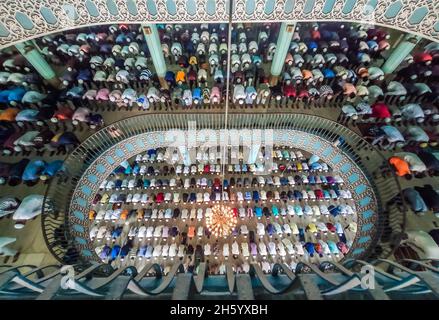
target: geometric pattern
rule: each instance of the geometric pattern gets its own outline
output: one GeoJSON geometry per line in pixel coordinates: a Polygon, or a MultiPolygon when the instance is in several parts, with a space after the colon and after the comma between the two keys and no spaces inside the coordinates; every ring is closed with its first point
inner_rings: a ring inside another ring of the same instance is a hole
{"type": "MultiPolygon", "coordinates": [[[[332,146],[332,143],[316,135],[296,130],[279,130],[273,130],[273,144],[283,145],[304,150],[318,156],[336,172],[339,172],[342,179],[348,181],[353,199],[357,204],[358,222],[358,230],[352,246],[358,250],[348,253],[347,258],[359,258],[371,244],[377,230],[378,216],[377,201],[370,182],[359,167],[339,148],[332,146]],[[370,228],[363,229],[362,224],[372,224],[370,228]],[[327,150],[332,147],[332,152],[323,154],[322,150],[327,150]],[[357,177],[355,181],[349,178],[353,176],[357,177]]],[[[89,223],[86,213],[92,209],[91,204],[99,188],[100,182],[106,179],[121,162],[148,150],[168,146],[160,137],[166,136],[164,132],[157,131],[140,134],[130,137],[116,144],[108,149],[94,162],[88,167],[79,181],[72,195],[69,216],[70,226],[82,225],[83,228],[73,227],[72,234],[76,240],[76,245],[83,256],[99,262],[98,256],[93,251],[93,247],[88,243],[89,223]],[[98,183],[91,182],[97,179],[98,183]],[[78,211],[84,215],[78,215],[78,211]],[[116,163],[115,158],[119,158],[116,163]]],[[[195,147],[203,142],[196,141],[195,147]]],[[[221,131],[216,131],[218,138],[221,131]]]]}
{"type": "MultiPolygon", "coordinates": [[[[223,23],[228,22],[229,0],[67,0],[2,0],[0,4],[0,49],[22,41],[32,39],[56,32],[95,25],[125,23],[184,23],[202,22],[223,23]]],[[[439,5],[437,1],[425,0],[416,1],[402,0],[290,0],[233,0],[232,22],[305,21],[337,21],[372,23],[416,34],[435,41],[439,41],[439,5]]]]}

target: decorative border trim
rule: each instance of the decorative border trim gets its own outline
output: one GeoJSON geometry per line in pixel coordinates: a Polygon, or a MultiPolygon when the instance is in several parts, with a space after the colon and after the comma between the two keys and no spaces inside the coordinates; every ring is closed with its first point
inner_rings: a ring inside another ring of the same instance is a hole
{"type": "MultiPolygon", "coordinates": [[[[51,33],[95,25],[127,23],[182,23],[205,22],[222,23],[228,21],[228,11],[229,0],[56,0],[2,0],[0,4],[0,49],[22,41],[37,38],[51,33]]],[[[355,0],[234,0],[234,7],[232,20],[238,22],[293,21],[301,22],[316,21],[335,21],[360,22],[379,25],[412,33],[439,42],[439,2],[429,0],[383,0],[377,1],[355,0]]]]}

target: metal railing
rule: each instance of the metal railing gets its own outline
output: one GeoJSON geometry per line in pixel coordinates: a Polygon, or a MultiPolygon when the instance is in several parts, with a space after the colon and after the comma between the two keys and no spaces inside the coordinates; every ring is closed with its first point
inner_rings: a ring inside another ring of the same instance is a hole
{"type": "Polygon", "coordinates": [[[43,267],[27,266],[12,267],[8,266],[0,266],[0,299],[20,299],[45,300],[68,299],[154,299],[158,297],[179,300],[208,298],[215,299],[226,297],[236,299],[276,299],[280,296],[289,299],[295,298],[312,300],[357,299],[387,300],[392,299],[439,299],[438,277],[439,278],[438,260],[428,260],[420,261],[405,259],[397,262],[381,259],[369,263],[359,260],[350,259],[342,263],[328,262],[317,265],[300,262],[293,271],[286,264],[274,264],[269,273],[264,272],[257,263],[252,263],[248,274],[236,273],[230,263],[226,263],[224,275],[210,275],[208,263],[201,262],[194,273],[186,272],[183,264],[177,262],[165,273],[157,263],[149,263],[139,270],[132,266],[115,269],[108,265],[96,263],[84,265],[47,266],[43,267]],[[369,272],[365,275],[363,268],[369,272]]]}
{"type": "MultiPolygon", "coordinates": [[[[406,210],[404,204],[402,209],[394,204],[388,204],[397,194],[401,195],[401,188],[396,177],[384,177],[382,173],[384,168],[391,171],[388,162],[380,152],[357,134],[349,129],[333,121],[320,117],[296,113],[258,114],[235,114],[228,114],[228,129],[242,129],[286,129],[297,130],[317,135],[326,140],[333,142],[342,137],[344,141],[338,146],[364,173],[372,187],[377,201],[378,215],[379,219],[376,231],[364,257],[385,258],[392,254],[399,243],[406,224],[406,210]]],[[[198,129],[220,129],[224,127],[225,118],[224,114],[152,114],[130,117],[103,128],[89,137],[69,155],[65,161],[65,165],[71,178],[67,183],[60,185],[51,182],[46,194],[46,199],[51,199],[55,209],[53,213],[44,213],[42,221],[43,232],[48,248],[59,261],[64,261],[68,249],[72,250],[72,261],[79,257],[74,252],[73,238],[68,234],[70,229],[68,215],[72,195],[77,183],[87,168],[110,147],[130,137],[147,132],[175,129],[187,129],[188,122],[195,121],[198,129]],[[63,238],[58,236],[54,231],[62,227],[63,238]]]]}

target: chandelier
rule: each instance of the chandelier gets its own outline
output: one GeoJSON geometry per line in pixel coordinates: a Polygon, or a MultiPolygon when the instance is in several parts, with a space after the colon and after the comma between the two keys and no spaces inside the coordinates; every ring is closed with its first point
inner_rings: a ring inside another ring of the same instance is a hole
{"type": "Polygon", "coordinates": [[[223,236],[225,237],[231,234],[233,229],[237,223],[237,219],[234,215],[232,208],[221,205],[215,205],[212,209],[212,213],[206,217],[206,222],[207,228],[211,231],[214,236],[219,237],[223,236]]]}

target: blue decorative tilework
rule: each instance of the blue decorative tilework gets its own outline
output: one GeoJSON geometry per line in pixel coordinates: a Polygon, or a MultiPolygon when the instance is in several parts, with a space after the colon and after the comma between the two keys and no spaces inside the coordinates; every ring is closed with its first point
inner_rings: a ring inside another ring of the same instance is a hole
{"type": "Polygon", "coordinates": [[[307,14],[311,13],[313,9],[315,2],[314,0],[307,0],[304,7],[304,13],[307,14]]]}
{"type": "Polygon", "coordinates": [[[45,20],[50,24],[55,24],[57,21],[57,19],[53,13],[53,11],[46,7],[42,7],[40,10],[41,13],[45,20]]]}
{"type": "Polygon", "coordinates": [[[359,201],[359,205],[362,207],[367,206],[369,203],[370,205],[371,200],[372,199],[368,196],[364,198],[359,201]]]}
{"type": "Polygon", "coordinates": [[[124,152],[120,149],[116,149],[115,152],[116,156],[120,158],[124,157],[124,152]]]}
{"type": "Polygon", "coordinates": [[[87,249],[84,249],[81,251],[82,255],[89,257],[93,256],[92,255],[91,251],[87,249]]]}
{"type": "Polygon", "coordinates": [[[385,13],[385,17],[389,19],[392,18],[394,18],[399,12],[402,9],[403,5],[401,1],[397,1],[393,3],[392,3],[387,9],[385,13]]]}
{"type": "Polygon", "coordinates": [[[78,205],[82,207],[85,207],[86,205],[87,204],[85,199],[83,198],[76,198],[75,200],[78,205]]]}
{"type": "Polygon", "coordinates": [[[107,156],[106,159],[107,163],[111,165],[113,165],[115,162],[114,158],[110,156],[107,156]]]}
{"type": "Polygon", "coordinates": [[[326,14],[327,14],[331,12],[334,5],[336,1],[337,0],[326,0],[325,4],[323,8],[323,12],[326,14]]]}
{"type": "Polygon", "coordinates": [[[129,152],[133,152],[134,150],[134,146],[130,143],[126,145],[126,147],[129,152]]]}
{"type": "Polygon", "coordinates": [[[82,191],[85,195],[90,196],[92,192],[91,188],[89,186],[83,185],[81,188],[82,191]]]}
{"type": "Polygon", "coordinates": [[[334,149],[331,147],[329,147],[325,149],[322,154],[324,157],[328,157],[333,151],[334,149]]]}
{"type": "Polygon", "coordinates": [[[352,167],[350,163],[346,163],[340,168],[342,169],[340,169],[342,173],[347,173],[351,168],[352,167]]]}
{"type": "Polygon", "coordinates": [[[367,189],[366,185],[362,184],[360,185],[355,188],[355,192],[359,195],[367,190],[367,189]]]}
{"type": "Polygon", "coordinates": [[[138,14],[137,8],[135,3],[134,0],[127,0],[126,3],[128,10],[130,13],[130,14],[134,15],[134,16],[138,14]]]}
{"type": "Polygon", "coordinates": [[[79,244],[82,245],[86,245],[86,243],[87,243],[85,239],[80,237],[75,237],[75,241],[79,244]]]}
{"type": "Polygon", "coordinates": [[[363,248],[356,248],[356,249],[352,251],[353,255],[358,255],[364,252],[366,250],[363,248]]]}
{"type": "Polygon", "coordinates": [[[174,1],[172,0],[167,0],[166,3],[167,8],[168,12],[172,15],[175,15],[177,12],[176,6],[174,1]]]}
{"type": "Polygon", "coordinates": [[[352,184],[358,181],[359,179],[359,175],[355,173],[351,175],[348,178],[349,182],[352,184]]]}
{"type": "Polygon", "coordinates": [[[96,6],[91,0],[87,0],[85,4],[88,11],[90,15],[94,17],[98,17],[99,16],[99,12],[96,6]]]}
{"type": "Polygon", "coordinates": [[[273,0],[267,0],[265,4],[265,7],[264,12],[267,14],[269,14],[273,12],[275,4],[275,1],[273,0]]]}
{"type": "Polygon", "coordinates": [[[350,13],[353,9],[355,5],[357,0],[347,0],[344,5],[342,12],[345,14],[346,14],[350,13]]]}
{"type": "Polygon", "coordinates": [[[95,184],[98,182],[98,179],[96,175],[88,175],[87,178],[90,183],[95,184]]]}
{"type": "Polygon", "coordinates": [[[371,237],[369,236],[364,236],[362,237],[358,240],[359,245],[360,244],[362,244],[367,242],[371,240],[371,237]]]}
{"type": "Polygon", "coordinates": [[[82,221],[83,219],[84,221],[84,215],[81,211],[75,210],[73,213],[75,217],[82,221]]]}
{"type": "Polygon", "coordinates": [[[105,168],[102,164],[98,164],[96,167],[96,170],[100,173],[105,173],[106,169],[105,168]]]}
{"type": "Polygon", "coordinates": [[[372,229],[373,228],[373,224],[371,223],[366,223],[368,224],[364,224],[361,229],[362,232],[366,232],[372,229]]]}
{"type": "Polygon", "coordinates": [[[375,213],[371,210],[366,210],[368,211],[363,212],[362,216],[364,220],[365,219],[370,219],[374,214],[375,213]]]}
{"type": "Polygon", "coordinates": [[[136,143],[139,148],[143,148],[145,146],[143,140],[140,138],[139,137],[136,141],[136,143]]]}
{"type": "Polygon", "coordinates": [[[332,161],[334,164],[335,165],[336,165],[342,161],[343,159],[343,157],[339,154],[337,154],[332,160],[332,161]]]}
{"type": "Polygon", "coordinates": [[[116,16],[118,15],[118,9],[116,3],[115,4],[114,0],[107,0],[106,3],[109,11],[111,15],[116,16]]]}
{"type": "Polygon", "coordinates": [[[303,144],[306,145],[304,146],[309,145],[309,140],[310,138],[307,134],[305,137],[304,135],[302,142],[303,140],[303,144]]]}
{"type": "Polygon", "coordinates": [[[313,150],[319,150],[322,146],[321,142],[317,141],[319,142],[315,142],[313,146],[313,150]]]}
{"type": "Polygon", "coordinates": [[[85,232],[84,231],[84,227],[78,224],[74,224],[76,225],[73,225],[73,229],[78,232],[81,233],[85,232]]]}
{"type": "Polygon", "coordinates": [[[16,19],[20,24],[23,28],[29,30],[34,28],[34,25],[31,19],[25,14],[20,12],[16,12],[15,17],[16,19]]]}

